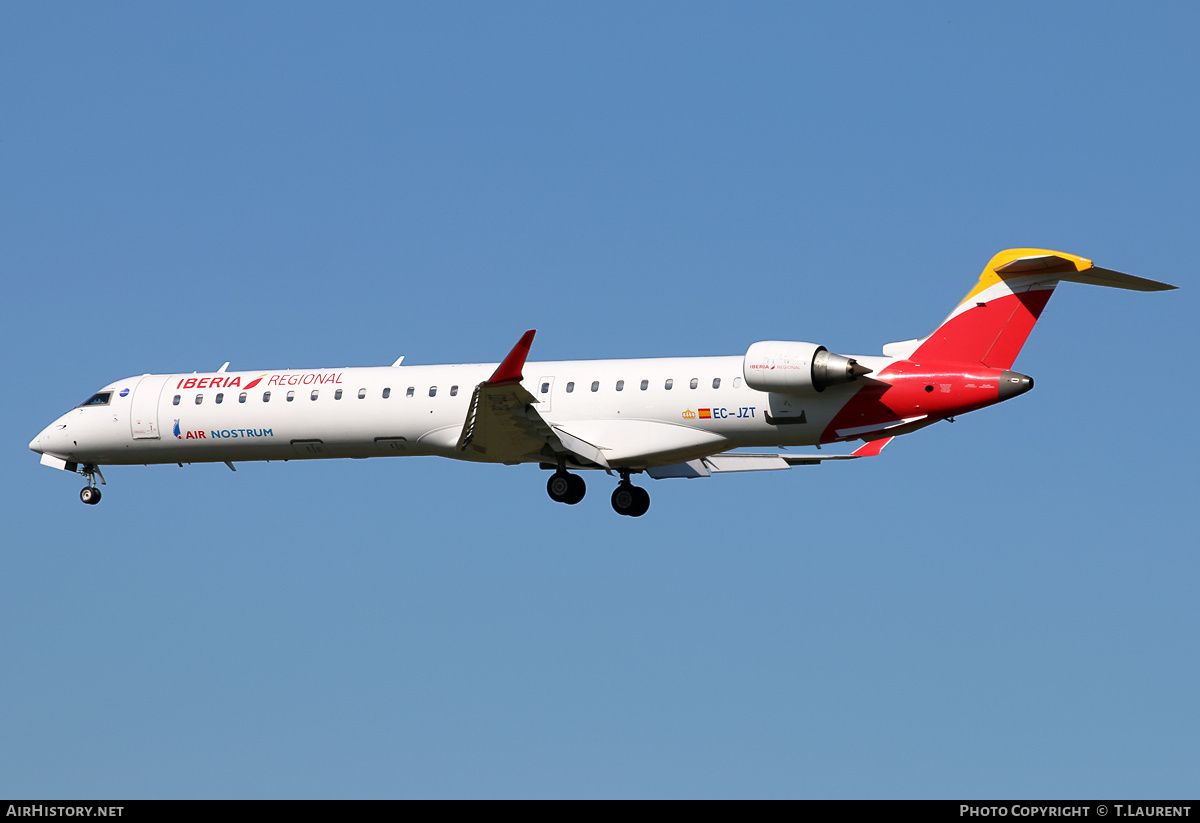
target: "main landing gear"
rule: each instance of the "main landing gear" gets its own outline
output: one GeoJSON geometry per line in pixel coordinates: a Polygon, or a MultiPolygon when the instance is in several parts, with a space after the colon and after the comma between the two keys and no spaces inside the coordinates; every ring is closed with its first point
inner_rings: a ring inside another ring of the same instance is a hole
{"type": "Polygon", "coordinates": [[[547,485],[547,491],[552,500],[574,506],[582,500],[586,492],[586,486],[584,481],[580,476],[571,474],[559,468],[549,479],[547,485]]]}
{"type": "Polygon", "coordinates": [[[76,470],[78,474],[85,475],[89,484],[80,491],[80,498],[83,503],[89,505],[95,505],[99,503],[101,499],[101,491],[96,485],[96,478],[99,477],[100,484],[107,485],[98,466],[91,464],[85,464],[76,470]]]}
{"type": "Polygon", "coordinates": [[[650,506],[650,498],[648,493],[645,489],[632,485],[628,478],[628,472],[624,471],[622,475],[622,479],[616,490],[612,493],[611,502],[614,510],[619,514],[634,517],[639,517],[645,514],[650,506]]]}
{"type": "MultiPolygon", "coordinates": [[[[629,479],[630,471],[622,470],[620,483],[612,495],[611,502],[614,509],[618,514],[634,517],[639,517],[645,514],[650,506],[650,497],[645,489],[634,486],[629,479]]],[[[570,505],[578,504],[585,495],[586,489],[584,480],[579,476],[568,472],[563,468],[559,468],[547,481],[547,491],[552,500],[570,505]]]]}

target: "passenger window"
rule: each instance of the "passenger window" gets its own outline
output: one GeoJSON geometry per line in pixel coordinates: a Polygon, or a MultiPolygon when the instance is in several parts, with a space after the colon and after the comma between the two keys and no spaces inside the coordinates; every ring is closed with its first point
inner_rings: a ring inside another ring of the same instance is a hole
{"type": "Polygon", "coordinates": [[[624,381],[619,379],[616,383],[615,388],[617,392],[623,391],[624,385],[624,381]]]}
{"type": "Polygon", "coordinates": [[[664,390],[671,390],[673,387],[673,379],[666,379],[664,386],[664,390]]]}
{"type": "Polygon", "coordinates": [[[645,379],[643,379],[640,384],[640,390],[645,391],[648,389],[649,381],[645,379]]]}
{"type": "Polygon", "coordinates": [[[713,379],[712,385],[713,389],[719,389],[722,380],[718,377],[713,379]]]}
{"type": "Polygon", "coordinates": [[[690,389],[696,389],[698,386],[698,378],[691,378],[689,385],[690,389]]]}
{"type": "Polygon", "coordinates": [[[295,391],[289,391],[286,396],[286,402],[293,402],[295,394],[295,391]]]}
{"type": "Polygon", "coordinates": [[[180,395],[175,395],[172,402],[173,405],[178,406],[180,403],[181,398],[180,395]]]}
{"type": "Polygon", "coordinates": [[[202,404],[203,400],[203,395],[201,394],[197,394],[195,398],[195,404],[198,405],[202,404]]]}
{"type": "Polygon", "coordinates": [[[318,394],[319,394],[318,390],[314,390],[311,392],[310,399],[315,402],[318,398],[318,394]]]}
{"type": "Polygon", "coordinates": [[[406,397],[413,397],[415,393],[415,388],[410,386],[406,391],[406,397]]]}
{"type": "Polygon", "coordinates": [[[245,403],[247,399],[247,393],[242,391],[239,395],[238,402],[241,403],[245,403]]]}
{"type": "Polygon", "coordinates": [[[220,405],[223,401],[223,393],[218,393],[215,398],[215,402],[220,405]]]}
{"type": "Polygon", "coordinates": [[[342,399],[343,393],[342,389],[335,390],[334,399],[338,400],[342,399]]]}
{"type": "Polygon", "coordinates": [[[742,386],[742,377],[735,377],[733,384],[733,388],[737,389],[742,386]]]}
{"type": "Polygon", "coordinates": [[[431,386],[429,390],[429,396],[432,397],[436,396],[437,389],[436,386],[431,386]]]}
{"type": "Polygon", "coordinates": [[[271,392],[270,391],[266,391],[263,395],[263,402],[269,402],[271,396],[271,392]]]}
{"type": "Polygon", "coordinates": [[[591,385],[591,391],[593,392],[597,392],[599,388],[599,381],[594,381],[591,385]]]}
{"type": "Polygon", "coordinates": [[[457,396],[459,387],[457,385],[453,385],[450,390],[450,395],[453,396],[457,396]]]}
{"type": "Polygon", "coordinates": [[[574,382],[568,382],[566,386],[566,392],[569,393],[573,393],[574,386],[574,382]]]}
{"type": "Polygon", "coordinates": [[[550,382],[542,382],[540,392],[542,394],[546,394],[549,392],[550,382]]]}
{"type": "Polygon", "coordinates": [[[388,387],[383,389],[382,394],[382,398],[386,399],[390,397],[390,387],[388,387]]]}
{"type": "Polygon", "coordinates": [[[359,399],[365,399],[366,395],[366,388],[360,388],[357,395],[359,399]]]}

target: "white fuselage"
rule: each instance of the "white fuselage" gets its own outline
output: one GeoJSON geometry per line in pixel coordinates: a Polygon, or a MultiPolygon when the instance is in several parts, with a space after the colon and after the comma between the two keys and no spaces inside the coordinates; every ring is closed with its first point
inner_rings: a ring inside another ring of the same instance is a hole
{"type": "MultiPolygon", "coordinates": [[[[416,455],[432,455],[487,462],[488,456],[457,448],[475,387],[495,372],[495,363],[476,364],[147,375],[116,381],[100,391],[111,393],[108,403],[75,408],[47,427],[29,446],[36,451],[72,462],[108,465],[416,455]]],[[[859,389],[857,385],[838,385],[802,398],[757,391],[745,386],[742,356],[583,361],[526,362],[522,386],[536,398],[540,417],[605,450],[613,467],[643,468],[647,464],[683,460],[746,446],[798,446],[819,444],[831,419],[859,389]]],[[[876,370],[890,362],[888,358],[859,357],[876,370]]]]}

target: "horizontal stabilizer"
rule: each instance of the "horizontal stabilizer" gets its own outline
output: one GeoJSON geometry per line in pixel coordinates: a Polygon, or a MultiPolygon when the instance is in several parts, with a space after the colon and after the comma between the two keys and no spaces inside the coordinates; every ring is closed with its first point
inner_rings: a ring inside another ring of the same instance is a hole
{"type": "Polygon", "coordinates": [[[1067,281],[1109,287],[1140,291],[1159,291],[1172,290],[1179,287],[1165,283],[1138,277],[1120,272],[1093,266],[1085,271],[1062,278],[1067,281]]]}
{"type": "Polygon", "coordinates": [[[1160,291],[1176,289],[1173,285],[1098,267],[1083,258],[1068,259],[1066,255],[1055,253],[1019,257],[996,267],[994,271],[1008,278],[1018,274],[1063,274],[1058,279],[1101,286],[1141,291],[1160,291]]]}

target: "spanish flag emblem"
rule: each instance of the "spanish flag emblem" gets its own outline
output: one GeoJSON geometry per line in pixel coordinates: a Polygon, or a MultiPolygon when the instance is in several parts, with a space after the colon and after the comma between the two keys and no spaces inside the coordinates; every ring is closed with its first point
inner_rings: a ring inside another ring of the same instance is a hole
{"type": "Polygon", "coordinates": [[[711,419],[712,417],[711,409],[707,408],[700,408],[699,411],[699,419],[711,419]]]}

